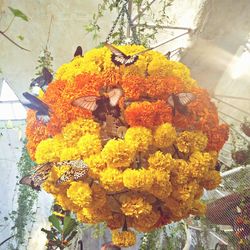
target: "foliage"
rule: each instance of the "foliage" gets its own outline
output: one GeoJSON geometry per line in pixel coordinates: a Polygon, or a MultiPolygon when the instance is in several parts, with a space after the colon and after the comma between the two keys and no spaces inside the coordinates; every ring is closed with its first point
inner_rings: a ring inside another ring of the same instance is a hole
{"type": "MultiPolygon", "coordinates": [[[[0,35],[1,35],[11,42],[13,44],[19,48],[23,50],[29,51],[29,50],[16,43],[13,39],[9,37],[6,33],[9,30],[13,23],[15,19],[15,18],[19,18],[24,21],[28,22],[29,19],[28,19],[27,15],[22,12],[21,10],[10,7],[8,7],[11,13],[12,13],[12,17],[9,23],[6,27],[5,29],[0,29],[0,35]]],[[[25,38],[21,35],[18,35],[17,38],[22,41],[25,38]]]]}
{"type": "Polygon", "coordinates": [[[48,219],[51,223],[51,229],[49,230],[42,228],[41,231],[45,233],[46,233],[48,242],[47,243],[47,249],[58,249],[56,248],[63,249],[69,246],[71,241],[77,233],[77,225],[78,225],[75,219],[65,213],[61,218],[61,215],[55,214],[50,215],[48,219]]]}
{"type": "Polygon", "coordinates": [[[25,21],[28,21],[28,18],[21,10],[12,8],[13,7],[8,7],[12,13],[14,17],[18,17],[25,21]]]}
{"type": "MultiPolygon", "coordinates": [[[[16,247],[10,246],[9,245],[10,249],[20,249],[20,246],[25,243],[25,236],[27,231],[24,230],[28,223],[32,220],[35,213],[34,210],[34,205],[37,199],[37,193],[27,186],[20,185],[18,189],[17,210],[10,213],[10,217],[14,223],[14,225],[12,228],[13,232],[15,235],[16,247]]],[[[22,150],[22,155],[17,165],[19,176],[24,176],[29,174],[31,170],[34,165],[34,163],[30,158],[27,152],[26,147],[26,142],[22,150]]]]}
{"type": "Polygon", "coordinates": [[[51,73],[53,72],[52,65],[53,58],[50,51],[48,49],[46,45],[46,48],[42,50],[42,51],[39,57],[38,58],[38,64],[35,69],[36,69],[36,76],[38,76],[42,75],[42,71],[45,66],[51,73]]]}
{"type": "MultiPolygon", "coordinates": [[[[129,24],[129,20],[125,20],[124,17],[127,15],[122,14],[120,19],[118,25],[117,31],[110,33],[113,42],[111,43],[120,44],[128,43],[130,38],[131,25],[134,25],[136,33],[140,41],[140,44],[147,46],[156,39],[156,34],[163,28],[162,26],[169,22],[169,18],[166,12],[167,7],[171,6],[174,0],[161,0],[157,2],[157,12],[154,11],[152,6],[155,1],[143,0],[131,0],[133,11],[137,12],[133,15],[137,18],[132,19],[132,23],[129,24]],[[126,26],[130,26],[129,29],[125,30],[126,26]],[[149,25],[153,23],[153,26],[149,25]]],[[[98,6],[97,12],[93,14],[92,20],[85,27],[86,31],[93,34],[93,39],[96,40],[100,38],[99,34],[101,30],[100,24],[103,16],[106,15],[106,12],[114,13],[114,11],[120,12],[124,3],[131,2],[127,0],[125,1],[109,0],[103,0],[98,6]]]]}

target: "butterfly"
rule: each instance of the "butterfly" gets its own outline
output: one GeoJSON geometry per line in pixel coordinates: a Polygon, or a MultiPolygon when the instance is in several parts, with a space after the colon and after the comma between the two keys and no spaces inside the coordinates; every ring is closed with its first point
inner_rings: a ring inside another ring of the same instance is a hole
{"type": "Polygon", "coordinates": [[[118,49],[111,45],[112,44],[105,43],[104,45],[109,48],[112,53],[111,58],[112,62],[117,66],[122,66],[120,65],[128,66],[133,64],[139,59],[138,54],[133,55],[129,56],[130,55],[126,55],[118,49]]]}
{"type": "Polygon", "coordinates": [[[92,113],[98,120],[102,121],[106,121],[106,117],[107,115],[111,115],[116,118],[118,118],[119,117],[121,112],[119,106],[117,105],[123,93],[122,89],[118,88],[114,88],[105,94],[101,96],[87,96],[81,97],[72,101],[72,105],[74,106],[83,108],[88,110],[92,112],[92,113]]]}
{"type": "Polygon", "coordinates": [[[31,92],[36,95],[38,95],[41,88],[44,92],[48,89],[47,88],[49,83],[53,80],[53,76],[45,66],[42,71],[42,75],[33,80],[30,85],[31,92]]]}
{"type": "Polygon", "coordinates": [[[73,163],[71,167],[71,168],[61,175],[59,179],[56,181],[56,185],[60,185],[59,184],[72,180],[70,181],[76,181],[85,177],[87,177],[88,171],[88,167],[83,161],[79,160],[74,160],[76,161],[70,161],[73,163]]]}
{"type": "Polygon", "coordinates": [[[82,52],[82,47],[80,46],[78,46],[74,54],[74,58],[75,57],[79,56],[82,57],[83,51],[82,52]]]}
{"type": "MultiPolygon", "coordinates": [[[[73,171],[72,170],[72,168],[78,169],[80,170],[84,169],[85,173],[86,176],[87,172],[87,165],[80,160],[72,160],[72,161],[52,162],[36,165],[33,170],[35,172],[31,175],[24,176],[19,182],[21,184],[27,185],[34,189],[39,191],[42,184],[48,177],[52,167],[57,166],[58,167],[65,165],[72,167],[71,168],[67,171],[57,180],[56,184],[60,184],[70,179],[65,178],[61,177],[67,174],[67,172],[73,171]]],[[[77,176],[73,175],[75,177],[73,178],[79,177],[77,180],[81,178],[77,174],[77,176]]],[[[71,176],[71,173],[67,175],[71,176]]]]}
{"type": "Polygon", "coordinates": [[[45,123],[49,122],[50,118],[50,112],[51,112],[47,104],[46,104],[35,96],[28,93],[29,92],[24,92],[23,95],[29,102],[30,103],[21,103],[25,106],[31,109],[36,111],[36,116],[37,120],[41,121],[45,123]]]}
{"type": "Polygon", "coordinates": [[[180,93],[178,94],[171,94],[168,98],[168,102],[173,108],[173,115],[175,115],[177,110],[180,114],[187,115],[189,114],[189,112],[187,106],[189,103],[196,99],[196,96],[192,93],[180,93]]]}

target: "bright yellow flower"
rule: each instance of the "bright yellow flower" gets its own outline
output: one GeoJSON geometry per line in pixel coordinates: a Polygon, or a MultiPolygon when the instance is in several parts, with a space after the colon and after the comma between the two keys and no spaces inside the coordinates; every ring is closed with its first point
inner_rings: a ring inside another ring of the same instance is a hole
{"type": "Polygon", "coordinates": [[[141,215],[141,216],[137,218],[135,217],[133,220],[133,227],[139,231],[146,232],[148,232],[155,228],[154,227],[154,226],[160,218],[160,213],[153,210],[152,210],[150,214],[146,215],[141,215]]]}
{"type": "Polygon", "coordinates": [[[120,246],[121,247],[126,247],[133,246],[136,242],[136,236],[134,232],[130,231],[125,231],[113,230],[112,233],[112,242],[116,245],[120,246]]]}
{"type": "Polygon", "coordinates": [[[70,200],[75,204],[81,207],[88,207],[91,205],[92,201],[92,191],[88,184],[80,181],[76,182],[71,182],[69,189],[67,191],[67,195],[70,200]]]}
{"type": "Polygon", "coordinates": [[[112,139],[108,141],[108,142],[104,147],[101,153],[102,157],[106,163],[108,167],[120,168],[129,167],[133,160],[134,160],[135,154],[135,148],[131,145],[128,144],[124,141],[120,139],[118,140],[112,139]]]}
{"type": "Polygon", "coordinates": [[[150,189],[152,186],[154,180],[151,174],[151,172],[143,168],[139,169],[133,169],[127,168],[123,173],[123,180],[124,186],[130,189],[146,190],[150,190],[150,189]]]}
{"type": "Polygon", "coordinates": [[[100,177],[100,173],[106,168],[106,164],[103,159],[102,160],[101,154],[95,154],[97,155],[92,155],[88,158],[84,159],[84,161],[87,165],[89,169],[89,173],[88,171],[89,176],[95,179],[99,179],[100,177]]]}
{"type": "Polygon", "coordinates": [[[154,145],[157,147],[163,148],[171,146],[175,141],[176,139],[176,131],[174,127],[169,123],[165,123],[157,127],[157,128],[154,133],[154,145]]]}
{"type": "Polygon", "coordinates": [[[189,166],[187,162],[186,161],[181,159],[176,159],[178,160],[173,160],[173,164],[174,166],[171,172],[171,180],[172,184],[176,185],[180,184],[181,185],[187,183],[189,178],[190,172],[189,166]]]}
{"type": "Polygon", "coordinates": [[[64,148],[61,152],[60,157],[60,161],[71,160],[75,160],[80,159],[80,155],[81,156],[79,151],[78,148],[74,147],[68,147],[64,148]]]}
{"type": "Polygon", "coordinates": [[[94,121],[90,119],[86,119],[80,118],[79,119],[68,124],[64,127],[62,132],[65,142],[68,143],[68,146],[75,146],[75,145],[82,136],[88,134],[95,135],[99,135],[100,129],[100,125],[94,121]]]}
{"type": "Polygon", "coordinates": [[[80,154],[84,159],[96,154],[100,153],[102,148],[101,141],[98,135],[84,134],[79,140],[77,144],[78,148],[80,154]]]}
{"type": "Polygon", "coordinates": [[[122,194],[119,199],[121,202],[121,209],[123,213],[127,216],[132,216],[137,218],[142,215],[146,215],[150,213],[152,210],[152,205],[147,202],[143,197],[137,194],[122,194]]]}
{"type": "Polygon", "coordinates": [[[125,138],[125,142],[129,144],[134,144],[138,151],[146,151],[152,143],[153,137],[152,138],[152,133],[150,129],[143,127],[131,127],[126,131],[125,138]]]}
{"type": "Polygon", "coordinates": [[[204,176],[203,181],[202,179],[201,184],[205,189],[210,190],[215,189],[221,182],[221,177],[219,172],[215,170],[211,171],[210,171],[208,175],[204,176]]]}
{"type": "Polygon", "coordinates": [[[169,171],[173,166],[173,160],[171,154],[167,153],[165,156],[161,151],[156,151],[153,155],[152,153],[148,159],[149,167],[149,169],[162,170],[169,171]]]}
{"type": "Polygon", "coordinates": [[[207,136],[200,132],[186,131],[184,131],[178,135],[178,137],[176,141],[177,145],[179,151],[185,153],[191,153],[195,151],[202,151],[206,148],[208,139],[207,140],[207,136]]]}
{"type": "Polygon", "coordinates": [[[123,181],[123,177],[122,172],[121,173],[118,169],[112,168],[105,168],[100,174],[100,179],[101,183],[105,189],[111,192],[122,191],[120,190],[124,189],[123,181]]]}
{"type": "Polygon", "coordinates": [[[199,200],[194,200],[190,213],[194,215],[198,215],[200,216],[205,214],[206,210],[206,205],[202,202],[199,200]]]}

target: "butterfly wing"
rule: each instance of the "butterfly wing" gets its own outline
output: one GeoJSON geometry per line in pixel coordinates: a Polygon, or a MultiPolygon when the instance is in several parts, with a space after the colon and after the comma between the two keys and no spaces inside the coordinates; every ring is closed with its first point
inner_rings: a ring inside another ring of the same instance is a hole
{"type": "Polygon", "coordinates": [[[96,101],[101,98],[95,96],[85,96],[74,100],[72,103],[73,106],[80,107],[88,110],[93,112],[98,106],[96,101]]]}
{"type": "Polygon", "coordinates": [[[61,176],[60,177],[56,182],[56,185],[58,185],[62,183],[66,182],[70,180],[72,180],[76,181],[82,178],[87,176],[88,170],[88,168],[87,167],[83,168],[80,168],[72,167],[61,176]]]}
{"type": "Polygon", "coordinates": [[[196,99],[196,95],[192,93],[181,93],[177,94],[177,95],[179,99],[180,104],[185,105],[189,104],[191,102],[196,99]]]}
{"type": "Polygon", "coordinates": [[[123,65],[128,66],[134,63],[138,60],[138,55],[126,56],[128,55],[126,55],[118,49],[111,45],[112,44],[105,43],[105,46],[109,48],[112,53],[111,59],[113,63],[117,66],[119,66],[123,65]]]}
{"type": "Polygon", "coordinates": [[[81,56],[82,58],[82,51],[83,53],[82,48],[81,46],[78,46],[74,54],[74,57],[81,56]]]}
{"type": "Polygon", "coordinates": [[[168,102],[170,106],[171,105],[173,107],[174,107],[174,103],[173,96],[171,94],[168,98],[168,102]]]}
{"type": "Polygon", "coordinates": [[[43,102],[35,96],[32,95],[27,92],[24,92],[23,95],[33,106],[36,106],[36,110],[38,110],[43,113],[48,115],[49,109],[48,105],[43,102]]]}
{"type": "Polygon", "coordinates": [[[115,106],[117,105],[119,100],[123,94],[123,93],[122,89],[118,88],[115,88],[111,90],[108,92],[109,102],[110,100],[110,105],[114,107],[115,106]]]}

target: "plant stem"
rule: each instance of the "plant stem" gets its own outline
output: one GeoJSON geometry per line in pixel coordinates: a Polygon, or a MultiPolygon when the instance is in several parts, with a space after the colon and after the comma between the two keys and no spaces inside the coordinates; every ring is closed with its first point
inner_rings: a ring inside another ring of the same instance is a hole
{"type": "Polygon", "coordinates": [[[15,16],[13,16],[13,17],[6,29],[2,32],[5,33],[6,33],[12,24],[15,18],[15,16]]]}
{"type": "Polygon", "coordinates": [[[2,31],[0,31],[1,36],[2,35],[12,43],[16,46],[23,50],[27,51],[31,51],[21,46],[14,41],[2,31]]]}

